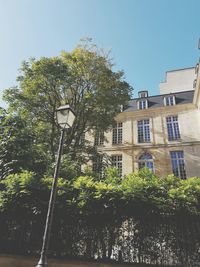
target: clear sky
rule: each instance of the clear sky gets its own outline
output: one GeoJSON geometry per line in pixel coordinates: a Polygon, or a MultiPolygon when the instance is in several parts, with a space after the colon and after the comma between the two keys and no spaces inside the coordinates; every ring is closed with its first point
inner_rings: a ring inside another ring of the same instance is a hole
{"type": "MultiPolygon", "coordinates": [[[[159,93],[158,87],[159,83],[165,79],[165,71],[174,69],[195,66],[200,56],[200,52],[197,48],[200,35],[200,0],[0,0],[0,92],[16,84],[15,80],[22,61],[32,57],[38,58],[42,56],[49,57],[59,55],[61,50],[71,51],[82,37],[88,36],[93,38],[94,42],[99,46],[112,50],[112,54],[117,69],[124,69],[126,76],[126,80],[135,88],[135,97],[140,89],[148,89],[151,95],[159,93]]],[[[0,99],[0,106],[4,105],[0,99]]]]}

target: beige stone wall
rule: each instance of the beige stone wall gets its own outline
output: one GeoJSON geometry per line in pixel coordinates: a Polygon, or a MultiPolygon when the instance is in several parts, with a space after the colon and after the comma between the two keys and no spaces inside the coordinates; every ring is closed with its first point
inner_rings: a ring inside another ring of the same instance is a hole
{"type": "Polygon", "coordinates": [[[196,76],[196,85],[194,97],[194,101],[193,101],[195,105],[199,110],[200,108],[200,58],[199,61],[196,66],[195,70],[196,76]]]}
{"type": "Polygon", "coordinates": [[[187,177],[189,177],[200,176],[200,144],[198,145],[194,144],[196,145],[186,145],[176,146],[176,145],[168,147],[160,147],[140,148],[136,148],[131,151],[132,150],[128,151],[132,153],[133,154],[129,154],[123,153],[123,174],[127,174],[131,172],[132,171],[137,171],[138,169],[138,162],[140,155],[141,155],[145,152],[149,153],[153,156],[154,162],[155,174],[161,177],[165,177],[170,174],[172,174],[172,168],[171,164],[170,151],[175,151],[180,150],[184,152],[186,173],[187,177]],[[133,165],[131,166],[131,160],[133,165]]]}
{"type": "Polygon", "coordinates": [[[133,132],[132,134],[133,128],[132,121],[133,120],[129,119],[123,122],[123,144],[128,145],[132,144],[132,138],[133,132]]]}
{"type": "MultiPolygon", "coordinates": [[[[186,141],[196,141],[200,140],[199,136],[200,134],[200,121],[199,119],[200,113],[192,103],[188,104],[163,107],[152,109],[141,110],[123,113],[119,114],[116,119],[118,122],[123,120],[123,144],[136,144],[141,145],[143,144],[138,144],[137,139],[137,120],[150,119],[151,140],[151,144],[167,144],[168,142],[167,134],[166,117],[176,115],[178,116],[179,123],[181,135],[181,142],[186,141]]],[[[110,147],[112,140],[112,136],[109,139],[109,144],[106,145],[110,147]]],[[[113,135],[110,131],[109,135],[113,135]]]]}
{"type": "MultiPolygon", "coordinates": [[[[165,106],[158,108],[133,111],[121,113],[115,118],[117,122],[123,122],[123,142],[119,145],[112,145],[112,129],[105,134],[105,140],[104,145],[98,148],[100,152],[106,153],[110,156],[115,155],[122,155],[123,161],[123,174],[127,174],[138,169],[138,159],[141,154],[145,152],[151,153],[154,159],[155,173],[160,176],[165,176],[172,173],[172,169],[170,155],[170,151],[176,150],[180,150],[184,151],[186,171],[187,177],[200,176],[200,69],[200,61],[196,67],[171,71],[166,73],[166,81],[160,83],[160,93],[163,94],[191,90],[193,90],[194,81],[196,78],[196,85],[193,103],[173,106],[165,106]],[[178,115],[178,117],[181,139],[176,141],[168,141],[167,127],[166,122],[166,116],[178,115]],[[137,124],[137,120],[150,119],[150,127],[151,143],[138,143],[137,124]]],[[[86,138],[94,144],[94,136],[90,133],[86,138]]]]}
{"type": "Polygon", "coordinates": [[[170,151],[176,150],[180,150],[184,151],[186,167],[187,177],[200,176],[200,119],[200,111],[192,104],[186,104],[184,105],[180,105],[169,107],[164,107],[148,110],[140,110],[132,112],[127,112],[121,113],[115,118],[119,122],[123,122],[123,141],[121,145],[112,145],[112,131],[107,131],[106,136],[107,142],[105,142],[103,147],[99,147],[99,151],[106,153],[110,156],[115,155],[122,155],[123,161],[123,174],[127,174],[138,169],[138,162],[139,156],[146,152],[151,153],[154,159],[155,174],[163,177],[172,173],[171,161],[170,156],[170,151]],[[176,141],[168,141],[168,138],[166,122],[166,117],[171,115],[178,115],[179,124],[181,136],[181,139],[176,141]],[[137,120],[146,119],[150,119],[150,123],[151,143],[138,143],[137,126],[137,120]]]}
{"type": "Polygon", "coordinates": [[[160,90],[160,94],[174,93],[177,92],[192,90],[194,89],[193,87],[193,83],[196,78],[195,70],[195,66],[191,68],[182,69],[166,72],[166,80],[159,85],[160,90]]]}
{"type": "Polygon", "coordinates": [[[132,172],[133,172],[133,153],[132,149],[127,149],[124,147],[116,147],[115,149],[111,150],[105,150],[106,154],[111,157],[111,156],[118,155],[122,155],[122,174],[128,174],[132,172]]]}
{"type": "Polygon", "coordinates": [[[192,177],[196,176],[200,177],[200,144],[198,145],[194,144],[196,145],[192,145],[184,147],[185,161],[186,167],[186,171],[187,177],[192,177]]]}
{"type": "MultiPolygon", "coordinates": [[[[176,91],[192,90],[193,79],[197,76],[197,86],[195,90],[194,103],[171,106],[164,106],[159,108],[139,110],[121,113],[115,118],[117,122],[123,122],[123,142],[119,145],[112,145],[112,129],[105,134],[105,140],[104,145],[98,148],[100,152],[106,153],[110,156],[115,155],[122,155],[123,159],[123,174],[127,174],[138,169],[138,159],[141,154],[145,152],[151,153],[154,159],[155,173],[160,176],[165,176],[172,173],[172,170],[170,156],[170,151],[175,150],[180,150],[184,151],[186,169],[187,177],[200,176],[200,95],[200,68],[197,69],[195,75],[195,68],[191,68],[177,71],[168,72],[166,82],[161,84],[161,92],[166,94],[171,87],[176,91]],[[166,116],[172,116],[177,115],[178,117],[181,139],[174,141],[168,141],[168,137],[166,121],[166,116]],[[151,143],[138,143],[137,120],[150,119],[150,127],[151,143]]],[[[94,142],[94,138],[91,133],[86,138],[90,140],[92,144],[94,142]]]]}
{"type": "Polygon", "coordinates": [[[181,138],[181,142],[196,142],[200,141],[200,111],[195,109],[196,110],[186,110],[179,113],[178,115],[180,126],[181,138]]]}
{"type": "Polygon", "coordinates": [[[133,159],[134,165],[134,170],[137,171],[138,169],[138,161],[140,156],[145,152],[147,152],[151,154],[153,158],[154,164],[155,174],[161,177],[163,177],[170,173],[171,173],[170,163],[170,159],[168,158],[167,151],[165,148],[160,148],[152,147],[150,148],[135,148],[134,151],[134,155],[133,159]]]}

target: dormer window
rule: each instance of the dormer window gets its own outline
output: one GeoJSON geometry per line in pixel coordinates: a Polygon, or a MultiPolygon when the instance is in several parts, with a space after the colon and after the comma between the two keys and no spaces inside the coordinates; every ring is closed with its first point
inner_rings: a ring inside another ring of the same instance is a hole
{"type": "Polygon", "coordinates": [[[148,91],[146,90],[142,90],[144,91],[139,91],[138,94],[139,98],[144,98],[148,97],[148,91]]]}
{"type": "Polygon", "coordinates": [[[164,99],[164,105],[167,106],[172,106],[176,104],[175,101],[175,96],[173,95],[169,95],[171,96],[166,96],[164,99]]]}
{"type": "Polygon", "coordinates": [[[143,100],[139,100],[138,103],[138,109],[147,109],[148,107],[148,103],[147,99],[143,100]]]}

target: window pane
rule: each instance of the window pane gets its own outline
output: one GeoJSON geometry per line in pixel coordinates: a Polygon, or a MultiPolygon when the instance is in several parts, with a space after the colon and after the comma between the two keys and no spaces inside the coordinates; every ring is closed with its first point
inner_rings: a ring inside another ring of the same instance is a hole
{"type": "Polygon", "coordinates": [[[145,162],[139,162],[139,169],[141,169],[145,167],[145,162]]]}
{"type": "Polygon", "coordinates": [[[122,155],[115,155],[111,157],[112,162],[112,166],[117,168],[118,169],[118,173],[121,177],[122,175],[122,155]]]}
{"type": "Polygon", "coordinates": [[[154,171],[153,159],[152,155],[148,153],[144,153],[144,154],[140,156],[138,163],[139,170],[140,169],[146,167],[153,171],[154,171]]]}
{"type": "Polygon", "coordinates": [[[121,121],[120,123],[117,123],[113,128],[112,144],[122,144],[122,139],[123,131],[123,127],[122,129],[123,125],[121,121]]]}
{"type": "Polygon", "coordinates": [[[175,140],[180,139],[180,133],[178,121],[178,117],[176,116],[171,116],[166,118],[167,127],[168,135],[168,140],[171,141],[175,140]]]}
{"type": "Polygon", "coordinates": [[[153,172],[153,162],[147,161],[146,163],[146,167],[152,170],[153,172]]]}
{"type": "Polygon", "coordinates": [[[103,168],[103,155],[97,155],[97,157],[96,157],[94,162],[93,160],[93,167],[92,165],[93,172],[97,173],[101,179],[103,176],[104,171],[103,168]]]}
{"type": "Polygon", "coordinates": [[[184,159],[184,155],[183,151],[174,151],[170,152],[171,157],[172,167],[173,174],[177,177],[182,179],[186,179],[186,175],[184,159]]]}
{"type": "Polygon", "coordinates": [[[139,159],[142,160],[148,160],[148,159],[152,160],[152,156],[148,153],[143,154],[142,157],[141,155],[139,159]]]}
{"type": "Polygon", "coordinates": [[[165,104],[166,106],[170,106],[175,105],[175,97],[173,96],[169,96],[165,97],[165,104]]]}
{"type": "Polygon", "coordinates": [[[95,135],[94,144],[96,146],[98,146],[103,145],[104,141],[104,132],[100,131],[97,131],[95,135]]]}
{"type": "Polygon", "coordinates": [[[147,109],[148,107],[148,101],[146,100],[140,100],[138,103],[138,108],[141,109],[147,109]]]}
{"type": "Polygon", "coordinates": [[[145,120],[138,121],[138,141],[139,143],[146,142],[150,142],[150,132],[149,123],[149,119],[145,120]]]}

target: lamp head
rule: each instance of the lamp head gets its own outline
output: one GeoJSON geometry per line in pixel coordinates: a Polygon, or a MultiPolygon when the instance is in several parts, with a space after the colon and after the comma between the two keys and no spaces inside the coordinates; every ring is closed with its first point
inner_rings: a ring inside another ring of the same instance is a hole
{"type": "Polygon", "coordinates": [[[57,121],[60,127],[64,129],[71,128],[75,119],[75,115],[73,111],[69,105],[63,105],[65,106],[60,106],[60,107],[56,109],[56,115],[57,121]]]}

